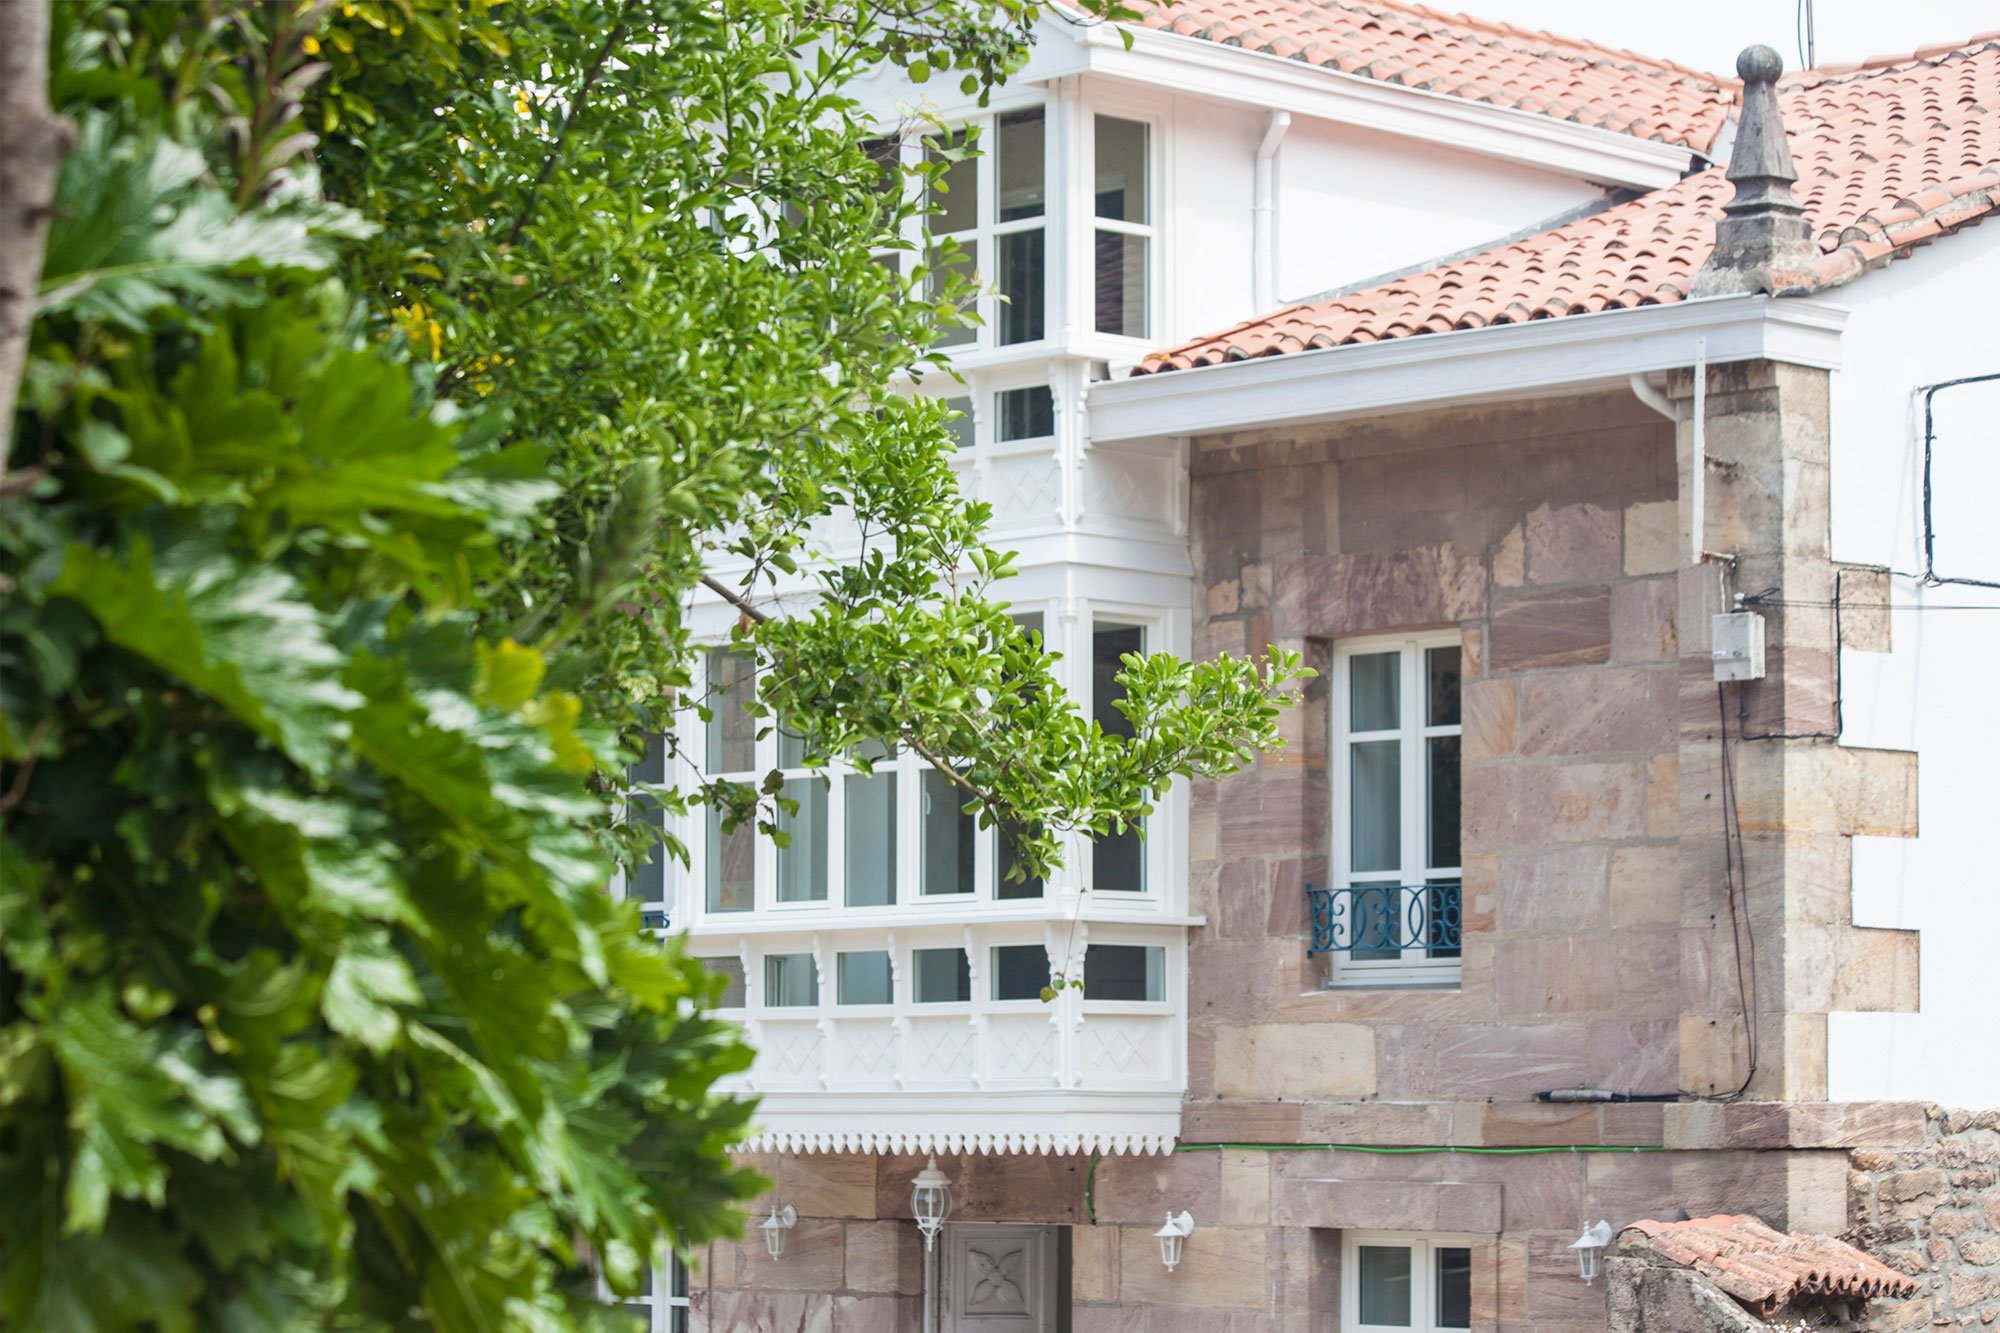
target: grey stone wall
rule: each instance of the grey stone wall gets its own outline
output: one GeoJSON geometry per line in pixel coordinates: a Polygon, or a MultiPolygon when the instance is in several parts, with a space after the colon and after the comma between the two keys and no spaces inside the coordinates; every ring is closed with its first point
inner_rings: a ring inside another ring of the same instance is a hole
{"type": "Polygon", "coordinates": [[[1932,1108],[1926,1118],[1926,1140],[1922,1146],[1854,1151],[1850,1156],[1848,1240],[1923,1284],[1916,1297],[1872,1312],[1866,1328],[1880,1331],[1940,1328],[1971,1329],[2000,1325],[2000,1109],[1977,1112],[1932,1108]]]}

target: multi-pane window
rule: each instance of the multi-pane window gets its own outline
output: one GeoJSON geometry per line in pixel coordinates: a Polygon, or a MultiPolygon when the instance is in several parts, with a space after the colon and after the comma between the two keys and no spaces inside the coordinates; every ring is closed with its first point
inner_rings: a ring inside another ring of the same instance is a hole
{"type": "Polygon", "coordinates": [[[1093,224],[1096,332],[1138,338],[1150,336],[1149,286],[1150,256],[1154,233],[1150,194],[1149,129],[1146,123],[1099,114],[1094,121],[1094,157],[1093,224]]]}
{"type": "Polygon", "coordinates": [[[1165,951],[1163,947],[1113,944],[1089,944],[1085,951],[1083,992],[1085,1000],[1157,1002],[1165,999],[1165,951]]]}
{"type": "Polygon", "coordinates": [[[1045,384],[995,391],[994,396],[994,438],[996,443],[1006,443],[1051,437],[1055,430],[1053,399],[1051,389],[1045,384]]]}
{"type": "Polygon", "coordinates": [[[1351,1235],[1343,1239],[1342,1289],[1342,1328],[1359,1333],[1438,1333],[1471,1328],[1472,1249],[1468,1238],[1351,1235]]]}
{"type": "MultiPolygon", "coordinates": [[[[622,897],[640,902],[643,923],[649,928],[663,930],[670,928],[666,870],[667,852],[663,844],[653,841],[645,850],[646,861],[631,868],[625,879],[622,897]]],[[[668,780],[666,747],[662,736],[650,736],[644,755],[628,769],[628,781],[634,790],[627,804],[627,816],[634,824],[644,824],[658,833],[664,826],[664,812],[658,802],[637,789],[640,784],[665,785],[668,780]]]]}
{"type": "Polygon", "coordinates": [[[963,948],[919,948],[912,951],[913,1002],[919,1004],[962,1003],[971,1001],[971,986],[969,957],[963,948]]]}
{"type": "Polygon", "coordinates": [[[882,950],[865,950],[838,953],[836,970],[836,1003],[840,1005],[886,1005],[893,1003],[893,977],[889,952],[882,950]]]}
{"type": "Polygon", "coordinates": [[[1047,951],[1041,944],[995,946],[990,952],[992,985],[991,998],[996,1001],[1040,1000],[1042,991],[1050,985],[1051,975],[1047,951]]]}
{"type": "Polygon", "coordinates": [[[811,953],[768,954],[764,959],[764,1005],[771,1008],[814,1007],[819,1003],[819,973],[816,961],[811,953]]]}
{"type": "MultiPolygon", "coordinates": [[[[1005,828],[981,829],[960,783],[911,752],[868,741],[834,760],[809,768],[805,742],[778,719],[753,714],[758,673],[749,653],[718,647],[705,653],[705,696],[710,715],[701,742],[705,776],[764,788],[774,770],[781,786],[774,820],[783,840],[760,838],[753,820],[725,833],[719,809],[709,808],[694,850],[694,881],[703,887],[701,902],[708,915],[759,910],[788,913],[830,908],[868,910],[996,899],[1039,899],[1045,890],[1040,877],[1008,879],[1014,838],[1005,828]]],[[[1039,634],[1040,614],[1032,612],[1016,622],[1039,634]]]]}
{"type": "MultiPolygon", "coordinates": [[[[1136,732],[1130,719],[1117,706],[1126,693],[1116,677],[1124,670],[1123,656],[1145,652],[1145,630],[1139,626],[1098,620],[1093,627],[1091,653],[1093,717],[1105,734],[1131,738],[1136,732]]],[[[1148,888],[1141,821],[1130,821],[1123,832],[1100,834],[1092,847],[1092,888],[1099,891],[1144,892],[1148,888]]]]}
{"type": "Polygon", "coordinates": [[[687,1333],[690,1328],[689,1275],[685,1263],[674,1254],[664,1263],[646,1268],[641,1275],[641,1289],[636,1296],[618,1299],[620,1309],[630,1314],[643,1317],[645,1323],[633,1325],[647,1333],[687,1333]]]}
{"type": "Polygon", "coordinates": [[[940,346],[1006,346],[1041,340],[1046,333],[1046,115],[1042,107],[1004,113],[984,124],[980,155],[949,160],[968,144],[964,130],[927,150],[941,169],[929,185],[930,229],[937,246],[927,258],[934,293],[952,273],[974,275],[996,289],[983,329],[969,326],[943,331],[940,346]],[[958,256],[950,258],[941,246],[948,240],[957,242],[958,256]]]}
{"type": "Polygon", "coordinates": [[[1457,978],[1460,952],[1460,641],[1454,635],[1354,641],[1336,646],[1334,684],[1335,914],[1342,921],[1341,946],[1332,954],[1335,983],[1440,982],[1457,978]]]}
{"type": "MultiPolygon", "coordinates": [[[[707,777],[749,783],[757,781],[757,720],[749,710],[754,694],[754,664],[748,653],[717,648],[707,654],[708,707],[711,713],[705,729],[705,768],[707,777]]],[[[707,810],[704,864],[705,906],[710,913],[746,911],[753,909],[756,833],[754,821],[746,821],[725,832],[721,808],[712,805],[707,810]]]]}

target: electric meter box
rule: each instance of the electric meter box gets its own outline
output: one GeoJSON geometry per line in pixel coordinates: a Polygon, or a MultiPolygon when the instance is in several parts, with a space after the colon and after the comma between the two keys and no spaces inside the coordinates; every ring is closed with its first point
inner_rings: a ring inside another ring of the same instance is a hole
{"type": "Polygon", "coordinates": [[[1719,682],[1762,679],[1766,672],[1765,626],[1762,615],[1749,611],[1732,612],[1712,616],[1711,647],[1714,679],[1719,682]]]}

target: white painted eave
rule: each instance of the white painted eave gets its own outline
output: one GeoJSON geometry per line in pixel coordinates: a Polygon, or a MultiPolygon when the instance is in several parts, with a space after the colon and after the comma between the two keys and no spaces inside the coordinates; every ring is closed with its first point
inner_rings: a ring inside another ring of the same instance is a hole
{"type": "Polygon", "coordinates": [[[1259,109],[1277,110],[1409,137],[1537,167],[1607,185],[1646,190],[1672,185],[1696,164],[1700,155],[1683,145],[1653,141],[1516,108],[1491,105],[1425,89],[1407,87],[1182,34],[1130,27],[1134,43],[1127,51],[1116,27],[1096,25],[1078,29],[1077,37],[1092,73],[1259,109]]]}
{"type": "Polygon", "coordinates": [[[1721,297],[1285,354],[1095,384],[1088,395],[1092,442],[1147,441],[1467,404],[1574,395],[1625,387],[1630,376],[1690,367],[1698,339],[1704,339],[1710,365],[1763,359],[1826,369],[1837,369],[1845,308],[1755,295],[1721,297]]]}

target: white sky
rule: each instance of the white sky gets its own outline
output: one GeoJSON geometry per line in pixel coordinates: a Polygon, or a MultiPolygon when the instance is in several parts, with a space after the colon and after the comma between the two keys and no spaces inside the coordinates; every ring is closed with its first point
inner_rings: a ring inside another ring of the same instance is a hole
{"type": "MultiPolygon", "coordinates": [[[[1643,52],[1700,69],[1733,74],[1735,56],[1744,46],[1762,42],[1780,51],[1789,70],[1801,65],[1795,26],[1800,0],[1427,0],[1434,9],[1461,12],[1643,52]]],[[[1907,53],[1921,46],[1965,40],[1974,34],[2000,29],[2000,0],[1813,0],[1817,59],[1823,63],[1862,60],[1874,55],[1907,53]]]]}

